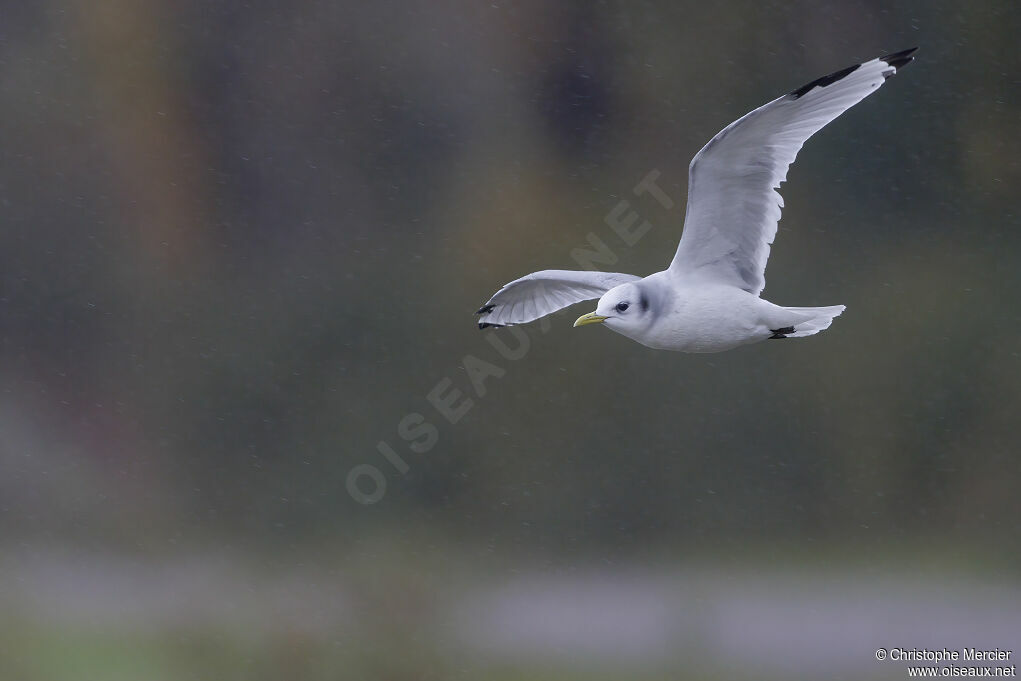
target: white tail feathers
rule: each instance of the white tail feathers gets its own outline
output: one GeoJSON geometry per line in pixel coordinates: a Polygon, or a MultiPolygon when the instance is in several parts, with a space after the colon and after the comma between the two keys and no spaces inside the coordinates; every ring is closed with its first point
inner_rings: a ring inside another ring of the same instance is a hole
{"type": "Polygon", "coordinates": [[[808,320],[794,325],[795,332],[786,336],[792,338],[810,336],[826,329],[831,325],[833,319],[838,316],[846,309],[844,305],[811,308],[801,307],[787,307],[786,310],[811,317],[808,320]]]}

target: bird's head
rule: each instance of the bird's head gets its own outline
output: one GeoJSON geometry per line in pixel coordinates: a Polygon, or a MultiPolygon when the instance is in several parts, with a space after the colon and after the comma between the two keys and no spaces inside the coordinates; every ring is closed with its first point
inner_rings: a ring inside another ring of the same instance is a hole
{"type": "Polygon", "coordinates": [[[626,283],[609,290],[599,300],[595,311],[579,317],[574,323],[574,327],[597,323],[604,323],[608,328],[626,335],[646,328],[651,320],[651,302],[648,293],[636,283],[626,283]]]}

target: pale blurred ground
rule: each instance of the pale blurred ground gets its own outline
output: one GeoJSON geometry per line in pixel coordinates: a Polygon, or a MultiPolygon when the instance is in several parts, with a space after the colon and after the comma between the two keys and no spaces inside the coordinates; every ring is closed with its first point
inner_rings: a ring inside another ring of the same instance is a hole
{"type": "Polygon", "coordinates": [[[9,551],[1,564],[4,654],[0,674],[10,679],[347,678],[627,678],[904,679],[907,663],[874,660],[876,648],[1015,648],[1021,625],[1021,593],[1016,580],[1000,575],[961,576],[957,571],[931,567],[935,557],[903,554],[897,565],[875,565],[859,556],[827,564],[765,561],[762,555],[720,556],[701,564],[680,560],[618,564],[505,566],[456,554],[453,549],[424,551],[420,571],[408,571],[404,555],[377,556],[380,562],[357,565],[342,559],[294,563],[227,554],[178,556],[157,560],[58,549],[9,551]]]}

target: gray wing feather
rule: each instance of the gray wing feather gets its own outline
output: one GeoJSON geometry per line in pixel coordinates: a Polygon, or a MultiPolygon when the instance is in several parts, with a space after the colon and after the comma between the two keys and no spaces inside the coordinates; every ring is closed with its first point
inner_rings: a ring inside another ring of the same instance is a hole
{"type": "Polygon", "coordinates": [[[777,191],[805,141],[842,113],[874,91],[911,60],[912,49],[844,69],[814,81],[751,112],[722,130],[693,159],[689,168],[688,201],[683,234],[669,270],[684,276],[695,276],[736,286],[756,295],[765,287],[764,271],[784,202],[777,191]]]}
{"type": "Polygon", "coordinates": [[[478,311],[480,328],[491,326],[505,326],[530,322],[581,301],[599,298],[607,291],[621,284],[641,279],[629,274],[586,271],[546,270],[527,275],[505,285],[478,311]]]}

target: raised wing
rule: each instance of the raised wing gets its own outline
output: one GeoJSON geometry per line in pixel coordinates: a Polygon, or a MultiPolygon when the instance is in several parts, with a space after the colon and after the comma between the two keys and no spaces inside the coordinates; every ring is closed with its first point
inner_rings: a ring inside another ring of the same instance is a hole
{"type": "Polygon", "coordinates": [[[607,291],[621,284],[641,279],[636,275],[583,271],[545,270],[527,275],[505,285],[483,306],[478,310],[480,328],[511,325],[529,322],[581,301],[599,298],[607,291]]]}
{"type": "Polygon", "coordinates": [[[669,270],[681,274],[693,274],[736,286],[756,295],[765,287],[764,272],[784,201],[777,191],[801,147],[811,136],[852,106],[873,92],[900,69],[912,61],[913,48],[846,68],[811,82],[749,113],[722,130],[694,157],[689,168],[688,200],[683,235],[669,270]]]}

